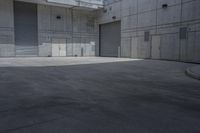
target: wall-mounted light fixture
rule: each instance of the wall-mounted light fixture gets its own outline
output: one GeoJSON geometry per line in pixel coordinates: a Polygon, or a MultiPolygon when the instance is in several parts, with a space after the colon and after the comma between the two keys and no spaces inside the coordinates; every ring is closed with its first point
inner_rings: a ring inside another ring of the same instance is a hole
{"type": "Polygon", "coordinates": [[[57,15],[56,18],[57,20],[61,20],[63,18],[59,15],[57,15]]]}
{"type": "Polygon", "coordinates": [[[162,8],[164,9],[168,8],[168,4],[162,4],[162,8]]]}
{"type": "Polygon", "coordinates": [[[116,18],[116,16],[114,16],[111,18],[115,20],[116,18]]]}

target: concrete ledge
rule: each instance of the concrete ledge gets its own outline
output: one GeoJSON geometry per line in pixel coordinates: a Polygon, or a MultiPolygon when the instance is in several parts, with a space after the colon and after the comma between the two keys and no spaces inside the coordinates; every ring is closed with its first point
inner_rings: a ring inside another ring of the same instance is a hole
{"type": "Polygon", "coordinates": [[[16,58],[0,58],[0,68],[3,67],[39,67],[56,66],[62,66],[77,65],[92,64],[109,63],[119,62],[136,61],[140,61],[141,59],[120,58],[99,57],[16,57],[18,58],[14,57],[16,58]]]}
{"type": "Polygon", "coordinates": [[[200,65],[186,69],[186,74],[191,77],[196,79],[200,80],[200,65]]]}

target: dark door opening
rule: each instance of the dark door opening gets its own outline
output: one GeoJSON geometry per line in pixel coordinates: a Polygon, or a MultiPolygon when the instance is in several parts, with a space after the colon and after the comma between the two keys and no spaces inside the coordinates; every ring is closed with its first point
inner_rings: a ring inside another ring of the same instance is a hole
{"type": "Polygon", "coordinates": [[[37,4],[28,3],[22,2],[14,1],[14,16],[15,34],[15,38],[16,52],[16,56],[37,56],[38,54],[38,37],[37,12],[37,4]]]}
{"type": "Polygon", "coordinates": [[[99,30],[100,28],[100,52],[99,50],[100,56],[105,57],[118,57],[120,53],[119,51],[120,51],[121,37],[121,25],[120,21],[116,21],[118,22],[114,22],[100,25],[99,30]]]}

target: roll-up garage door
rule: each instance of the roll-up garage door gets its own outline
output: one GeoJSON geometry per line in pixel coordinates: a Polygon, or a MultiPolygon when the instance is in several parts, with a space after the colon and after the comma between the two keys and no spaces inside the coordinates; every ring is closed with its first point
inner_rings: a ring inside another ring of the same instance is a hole
{"type": "Polygon", "coordinates": [[[119,56],[120,52],[119,54],[119,49],[121,41],[121,28],[119,20],[118,22],[109,23],[100,25],[100,56],[107,57],[115,57],[119,56]]]}
{"type": "Polygon", "coordinates": [[[37,5],[35,4],[22,2],[14,1],[14,14],[15,30],[15,34],[16,52],[16,56],[37,56],[38,54],[38,37],[37,14],[37,5]]]}

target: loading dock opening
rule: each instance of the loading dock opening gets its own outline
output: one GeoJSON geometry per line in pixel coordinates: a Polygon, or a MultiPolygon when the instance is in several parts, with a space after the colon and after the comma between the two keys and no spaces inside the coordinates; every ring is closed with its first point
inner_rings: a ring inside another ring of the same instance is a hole
{"type": "Polygon", "coordinates": [[[119,57],[120,55],[120,50],[119,50],[121,42],[121,22],[119,21],[115,22],[114,22],[100,25],[99,30],[100,28],[100,56],[105,57],[119,57]]]}
{"type": "Polygon", "coordinates": [[[37,4],[14,1],[14,17],[15,33],[16,51],[16,56],[38,56],[38,28],[37,23],[38,25],[37,18],[37,4]]]}

